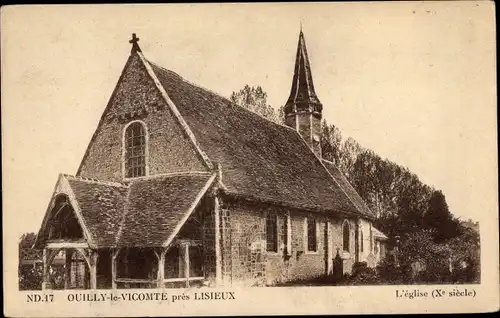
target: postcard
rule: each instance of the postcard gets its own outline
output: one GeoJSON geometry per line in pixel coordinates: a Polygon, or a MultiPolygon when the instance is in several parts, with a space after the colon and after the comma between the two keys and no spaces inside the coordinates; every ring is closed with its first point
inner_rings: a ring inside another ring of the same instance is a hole
{"type": "Polygon", "coordinates": [[[13,317],[61,317],[304,314],[399,313],[469,313],[495,311],[499,306],[499,276],[495,22],[493,1],[424,2],[113,5],[4,6],[1,12],[4,314],[13,317]]]}

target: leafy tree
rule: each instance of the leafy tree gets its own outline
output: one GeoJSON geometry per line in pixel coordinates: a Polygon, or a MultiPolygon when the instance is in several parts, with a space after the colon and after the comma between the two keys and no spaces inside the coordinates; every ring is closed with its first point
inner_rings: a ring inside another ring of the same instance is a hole
{"type": "MultiPolygon", "coordinates": [[[[402,267],[390,269],[389,272],[400,273],[399,282],[410,281],[417,278],[406,277],[413,261],[418,260],[425,262],[428,270],[418,280],[430,282],[450,280],[449,273],[450,257],[461,269],[464,263],[472,265],[466,267],[467,273],[454,280],[471,282],[478,277],[479,265],[479,239],[474,236],[478,224],[471,222],[461,222],[451,214],[444,195],[441,191],[425,184],[407,168],[382,158],[373,151],[363,147],[351,137],[344,137],[340,129],[334,125],[330,125],[323,119],[321,134],[322,157],[334,163],[378,217],[374,225],[391,238],[400,237],[400,250],[406,250],[401,256],[405,263],[402,267]]],[[[231,101],[252,110],[267,118],[284,124],[283,106],[276,111],[267,103],[267,95],[260,86],[252,87],[246,85],[243,89],[231,95],[231,101]]],[[[386,262],[384,266],[394,266],[386,262]]]]}
{"type": "Polygon", "coordinates": [[[423,222],[426,227],[432,229],[436,231],[435,237],[437,241],[442,241],[445,239],[457,236],[458,234],[458,227],[457,220],[454,220],[449,210],[444,194],[439,190],[433,192],[428,202],[428,207],[426,212],[423,218],[423,222]]]}
{"type": "Polygon", "coordinates": [[[327,160],[331,161],[335,163],[340,163],[341,153],[342,135],[340,131],[337,127],[333,125],[328,125],[327,120],[323,120],[322,125],[321,143],[322,151],[322,157],[327,160]]]}
{"type": "Polygon", "coordinates": [[[283,106],[277,111],[271,106],[267,104],[267,94],[260,86],[254,87],[250,87],[249,85],[245,85],[240,91],[231,93],[230,100],[236,104],[246,108],[268,119],[278,123],[284,123],[283,106]]]}
{"type": "Polygon", "coordinates": [[[22,248],[30,248],[32,247],[34,243],[36,238],[36,234],[32,232],[28,233],[26,233],[21,236],[21,239],[19,243],[19,247],[22,248]]]}
{"type": "Polygon", "coordinates": [[[42,251],[40,250],[32,249],[36,237],[35,233],[26,233],[21,236],[19,243],[19,255],[18,272],[19,290],[32,290],[41,289],[42,277],[43,268],[40,263],[35,263],[32,265],[23,265],[23,258],[32,259],[37,259],[41,260],[42,251]]]}

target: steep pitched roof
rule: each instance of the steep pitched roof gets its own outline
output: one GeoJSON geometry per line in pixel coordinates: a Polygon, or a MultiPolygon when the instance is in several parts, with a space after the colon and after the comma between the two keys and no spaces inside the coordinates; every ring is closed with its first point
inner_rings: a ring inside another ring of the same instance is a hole
{"type": "Polygon", "coordinates": [[[168,176],[145,180],[138,180],[131,183],[125,211],[121,227],[120,234],[117,239],[117,246],[140,246],[145,247],[162,246],[166,244],[168,239],[174,236],[191,213],[208,186],[213,182],[215,176],[205,175],[191,176],[168,176]]]}
{"type": "Polygon", "coordinates": [[[301,29],[299,36],[294,72],[290,95],[285,105],[284,109],[285,113],[293,112],[295,108],[298,109],[307,109],[312,106],[312,111],[322,112],[322,105],[317,96],[314,87],[310,64],[307,51],[304,35],[301,29]]]}
{"type": "MultiPolygon", "coordinates": [[[[180,229],[215,178],[215,174],[184,175],[178,174],[135,179],[126,184],[107,182],[93,179],[63,175],[63,180],[68,182],[69,188],[65,190],[67,195],[74,197],[74,201],[86,229],[92,239],[92,244],[97,247],[136,246],[161,246],[167,244],[180,229]]],[[[40,235],[44,230],[42,226],[37,237],[35,245],[40,248],[40,235]]],[[[51,213],[50,209],[47,213],[51,213]]]]}
{"type": "Polygon", "coordinates": [[[119,230],[119,222],[121,218],[126,200],[128,189],[124,184],[105,182],[89,179],[65,175],[77,201],[85,224],[95,242],[96,245],[103,247],[109,247],[114,246],[116,236],[119,230]]]}
{"type": "Polygon", "coordinates": [[[348,196],[351,201],[362,214],[368,217],[374,217],[374,213],[370,210],[363,199],[359,195],[355,189],[352,186],[345,177],[335,165],[333,162],[329,161],[323,159],[322,161],[325,166],[333,178],[339,185],[347,196],[348,196]]]}
{"type": "Polygon", "coordinates": [[[288,127],[276,124],[254,113],[234,104],[225,98],[188,82],[175,73],[150,63],[154,72],[162,86],[192,131],[201,148],[213,162],[221,163],[223,173],[222,180],[227,193],[279,204],[323,212],[340,212],[360,214],[357,208],[343,191],[337,182],[330,176],[325,168],[296,131],[288,127]]]}

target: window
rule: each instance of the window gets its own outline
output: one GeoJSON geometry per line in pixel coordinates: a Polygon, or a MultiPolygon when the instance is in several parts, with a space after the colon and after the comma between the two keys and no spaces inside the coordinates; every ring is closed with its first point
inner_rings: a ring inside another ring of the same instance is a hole
{"type": "Polygon", "coordinates": [[[360,241],[361,239],[360,246],[360,251],[363,252],[364,250],[364,243],[363,232],[361,228],[360,230],[360,241]]]}
{"type": "Polygon", "coordinates": [[[349,252],[350,238],[350,227],[348,221],[346,221],[348,220],[344,221],[342,228],[343,242],[343,250],[349,252]]]}
{"type": "Polygon", "coordinates": [[[370,245],[370,252],[374,251],[373,250],[373,236],[372,225],[370,222],[370,229],[369,227],[370,231],[369,235],[370,245]]]}
{"type": "Polygon", "coordinates": [[[146,134],[144,126],[139,122],[134,122],[126,128],[125,137],[125,173],[127,178],[138,177],[146,175],[146,134]]]}
{"type": "Polygon", "coordinates": [[[284,235],[284,243],[285,251],[286,255],[291,255],[292,246],[291,229],[291,222],[290,213],[287,213],[287,214],[285,218],[284,235]]]}
{"type": "Polygon", "coordinates": [[[274,213],[267,213],[266,216],[266,247],[268,252],[278,252],[278,235],[277,219],[277,215],[274,213]]]}
{"type": "Polygon", "coordinates": [[[317,250],[317,237],[316,224],[316,220],[308,217],[307,222],[307,250],[310,251],[316,252],[317,250]]]}

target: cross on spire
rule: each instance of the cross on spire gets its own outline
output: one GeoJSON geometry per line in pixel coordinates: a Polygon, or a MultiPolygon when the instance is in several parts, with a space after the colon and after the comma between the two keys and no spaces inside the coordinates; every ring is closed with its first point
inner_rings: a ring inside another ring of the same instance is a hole
{"type": "Polygon", "coordinates": [[[137,52],[142,52],[138,44],[139,39],[134,32],[132,35],[132,39],[128,40],[130,41],[128,42],[132,44],[132,48],[131,51],[132,53],[137,52]]]}

